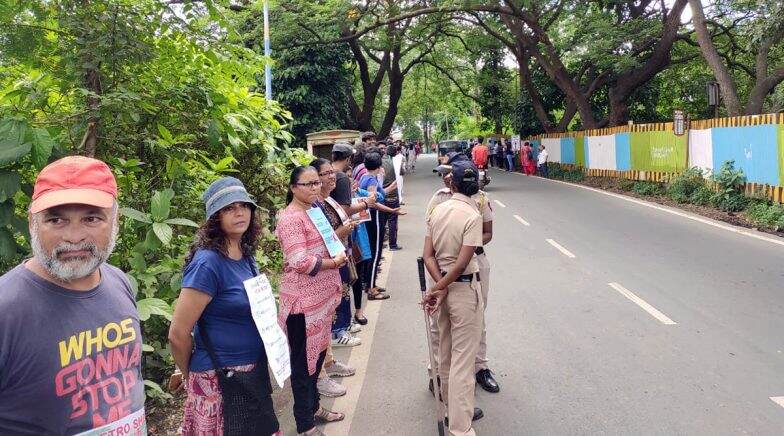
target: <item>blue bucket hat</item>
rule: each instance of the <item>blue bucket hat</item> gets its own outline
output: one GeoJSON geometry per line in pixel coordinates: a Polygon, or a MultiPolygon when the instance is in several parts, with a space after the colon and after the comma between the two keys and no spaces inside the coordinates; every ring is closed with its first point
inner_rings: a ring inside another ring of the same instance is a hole
{"type": "Polygon", "coordinates": [[[201,198],[205,202],[206,215],[207,219],[220,210],[229,205],[236,202],[242,202],[251,204],[255,210],[258,206],[250,197],[242,182],[234,177],[223,177],[210,185],[201,198]]]}

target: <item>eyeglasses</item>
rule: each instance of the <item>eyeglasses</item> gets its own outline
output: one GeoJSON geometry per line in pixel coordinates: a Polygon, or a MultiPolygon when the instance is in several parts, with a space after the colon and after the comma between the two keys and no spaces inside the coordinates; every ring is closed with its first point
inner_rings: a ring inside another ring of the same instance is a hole
{"type": "Polygon", "coordinates": [[[311,188],[323,185],[321,181],[311,181],[313,182],[303,183],[296,183],[297,186],[303,186],[301,187],[311,188]]]}
{"type": "Polygon", "coordinates": [[[326,171],[318,173],[319,176],[328,176],[336,174],[334,170],[329,170],[327,171],[326,171]]]}

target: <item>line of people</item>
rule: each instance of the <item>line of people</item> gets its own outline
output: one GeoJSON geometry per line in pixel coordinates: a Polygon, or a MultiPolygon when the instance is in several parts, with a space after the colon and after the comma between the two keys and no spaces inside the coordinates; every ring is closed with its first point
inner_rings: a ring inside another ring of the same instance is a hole
{"type": "MultiPolygon", "coordinates": [[[[124,427],[142,435],[146,431],[142,366],[142,332],[133,289],[125,273],[107,263],[120,232],[117,181],[104,161],[70,155],[47,166],[37,176],[28,217],[33,255],[0,278],[0,434],[76,434],[124,427]]],[[[319,396],[346,394],[332,378],[354,375],[355,369],[333,358],[332,347],[360,345],[361,341],[354,334],[369,322],[363,313],[363,294],[370,300],[388,300],[388,293],[377,282],[388,227],[390,249],[401,249],[396,245],[397,217],[405,214],[400,208],[398,182],[402,180],[401,150],[389,143],[384,154],[370,132],[356,148],[343,142],[333,146],[332,161],[317,158],[308,166],[294,168],[290,176],[285,208],[278,213],[275,232],[284,256],[284,270],[280,282],[277,321],[288,340],[296,426],[299,434],[322,435],[316,424],[342,420],[346,415],[320,407],[319,396]],[[313,207],[321,210],[345,249],[342,254],[331,256],[319,230],[307,214],[313,207]]],[[[268,357],[252,313],[245,282],[259,275],[256,259],[262,228],[256,205],[239,178],[225,177],[213,182],[203,194],[205,217],[185,258],[180,293],[168,332],[171,351],[179,373],[170,384],[171,389],[183,388],[187,395],[180,432],[185,435],[281,435],[272,402],[268,357]]]]}
{"type": "MultiPolygon", "coordinates": [[[[519,163],[523,173],[530,176],[538,174],[543,177],[548,177],[548,172],[547,163],[549,160],[549,153],[544,145],[540,143],[538,153],[534,145],[525,140],[519,151],[519,163]]],[[[515,161],[515,151],[510,142],[506,139],[500,139],[495,144],[492,150],[492,157],[491,161],[497,168],[512,172],[516,170],[515,161]]]]}

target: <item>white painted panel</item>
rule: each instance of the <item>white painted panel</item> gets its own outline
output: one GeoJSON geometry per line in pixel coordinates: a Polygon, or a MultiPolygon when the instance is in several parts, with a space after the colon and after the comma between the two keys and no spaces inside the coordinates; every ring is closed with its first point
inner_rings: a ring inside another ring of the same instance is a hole
{"type": "Polygon", "coordinates": [[[589,151],[588,154],[588,167],[592,169],[605,169],[614,170],[617,168],[616,163],[615,135],[605,135],[603,136],[594,136],[586,137],[589,151]]]}
{"type": "Polygon", "coordinates": [[[699,167],[708,172],[712,172],[713,162],[712,137],[711,129],[704,129],[702,130],[689,130],[689,167],[699,167]]]}
{"type": "Polygon", "coordinates": [[[549,162],[561,162],[561,155],[560,138],[546,138],[542,139],[542,143],[546,148],[548,152],[549,162]]]}

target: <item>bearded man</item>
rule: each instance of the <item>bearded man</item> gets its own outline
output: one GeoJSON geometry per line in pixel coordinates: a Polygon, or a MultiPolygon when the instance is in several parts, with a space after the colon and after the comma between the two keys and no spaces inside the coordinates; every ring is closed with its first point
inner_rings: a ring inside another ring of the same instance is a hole
{"type": "Polygon", "coordinates": [[[73,435],[82,433],[99,434],[117,429],[131,430],[131,434],[146,434],[144,415],[144,387],[141,372],[141,336],[138,313],[130,284],[122,271],[106,263],[114,247],[118,230],[117,184],[108,166],[99,160],[71,155],[45,167],[36,179],[29,214],[29,226],[33,256],[0,277],[0,434],[46,434],[73,435]]]}

